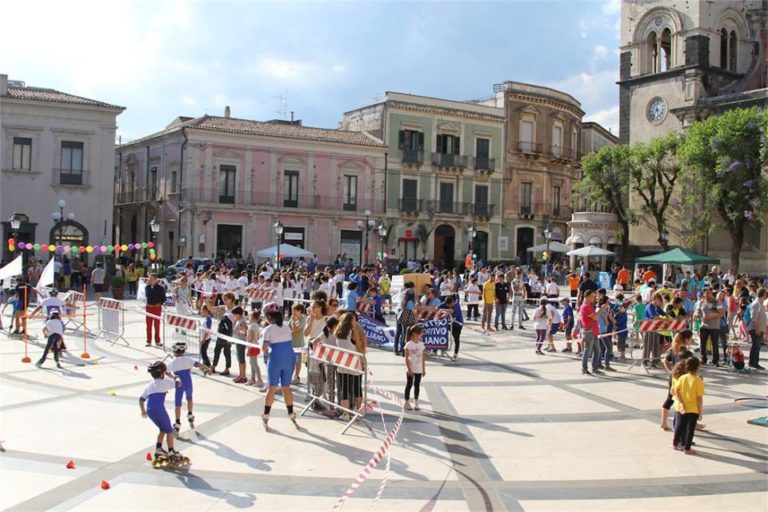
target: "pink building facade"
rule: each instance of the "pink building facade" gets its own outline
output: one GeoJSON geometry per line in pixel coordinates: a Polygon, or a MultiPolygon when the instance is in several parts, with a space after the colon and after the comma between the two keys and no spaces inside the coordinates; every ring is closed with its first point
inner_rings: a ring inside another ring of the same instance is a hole
{"type": "Polygon", "coordinates": [[[381,141],[365,133],[305,127],[298,122],[278,121],[262,122],[231,118],[227,112],[224,117],[178,118],[163,131],[118,147],[116,151],[115,237],[126,243],[149,240],[152,236],[149,226],[153,218],[162,225],[156,239],[158,257],[170,261],[186,257],[247,256],[277,244],[274,225],[278,220],[285,227],[279,243],[296,246],[316,254],[321,263],[330,263],[341,253],[360,263],[366,259],[365,246],[367,240],[369,261],[374,261],[380,245],[375,230],[365,231],[360,225],[378,226],[385,211],[385,180],[386,148],[381,141]]]}

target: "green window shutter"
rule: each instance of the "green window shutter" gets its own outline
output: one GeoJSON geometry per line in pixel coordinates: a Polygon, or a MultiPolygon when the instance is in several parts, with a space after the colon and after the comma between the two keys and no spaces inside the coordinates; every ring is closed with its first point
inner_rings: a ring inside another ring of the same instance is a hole
{"type": "Polygon", "coordinates": [[[460,154],[460,137],[455,137],[453,138],[454,142],[453,154],[457,155],[460,154]]]}
{"type": "Polygon", "coordinates": [[[436,152],[439,153],[443,153],[443,142],[444,136],[442,135],[438,135],[436,139],[436,152]]]}
{"type": "Polygon", "coordinates": [[[404,129],[399,131],[399,135],[398,148],[400,149],[404,149],[405,143],[405,133],[404,129]]]}
{"type": "Polygon", "coordinates": [[[419,131],[418,138],[419,143],[418,141],[419,146],[418,149],[419,151],[423,151],[424,149],[424,133],[419,131]]]}

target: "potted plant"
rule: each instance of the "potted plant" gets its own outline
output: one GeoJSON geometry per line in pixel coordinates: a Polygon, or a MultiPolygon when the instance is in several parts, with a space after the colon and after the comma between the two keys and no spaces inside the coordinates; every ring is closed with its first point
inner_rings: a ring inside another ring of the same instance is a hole
{"type": "Polygon", "coordinates": [[[117,300],[122,300],[124,296],[124,289],[126,282],[124,278],[120,276],[114,276],[111,280],[111,284],[112,294],[113,298],[117,300]]]}

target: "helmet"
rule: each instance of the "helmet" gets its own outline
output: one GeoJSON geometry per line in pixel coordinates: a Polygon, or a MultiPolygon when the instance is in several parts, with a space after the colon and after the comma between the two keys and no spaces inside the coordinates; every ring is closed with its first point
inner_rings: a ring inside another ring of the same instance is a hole
{"type": "Polygon", "coordinates": [[[48,293],[52,296],[57,296],[59,292],[60,291],[56,288],[54,288],[48,293]]]}
{"type": "Polygon", "coordinates": [[[266,315],[272,313],[281,312],[281,309],[276,302],[271,302],[266,304],[265,304],[262,309],[262,313],[266,315]]]}
{"type": "Polygon", "coordinates": [[[59,319],[60,317],[60,312],[57,310],[52,310],[50,313],[49,318],[52,319],[59,319]]]}
{"type": "Polygon", "coordinates": [[[153,378],[160,378],[167,368],[163,361],[158,360],[149,364],[148,368],[148,372],[150,373],[153,378]]]}
{"type": "Polygon", "coordinates": [[[172,347],[173,352],[185,352],[187,348],[186,343],[182,342],[176,342],[172,347]]]}

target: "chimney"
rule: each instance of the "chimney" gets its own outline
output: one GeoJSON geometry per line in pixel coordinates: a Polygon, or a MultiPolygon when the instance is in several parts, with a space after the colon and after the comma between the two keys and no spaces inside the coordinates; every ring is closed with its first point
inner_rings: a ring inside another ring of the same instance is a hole
{"type": "Polygon", "coordinates": [[[6,96],[8,91],[8,75],[4,74],[0,74],[0,96],[6,96]]]}
{"type": "Polygon", "coordinates": [[[230,118],[230,106],[225,106],[224,115],[225,118],[230,118]]]}

